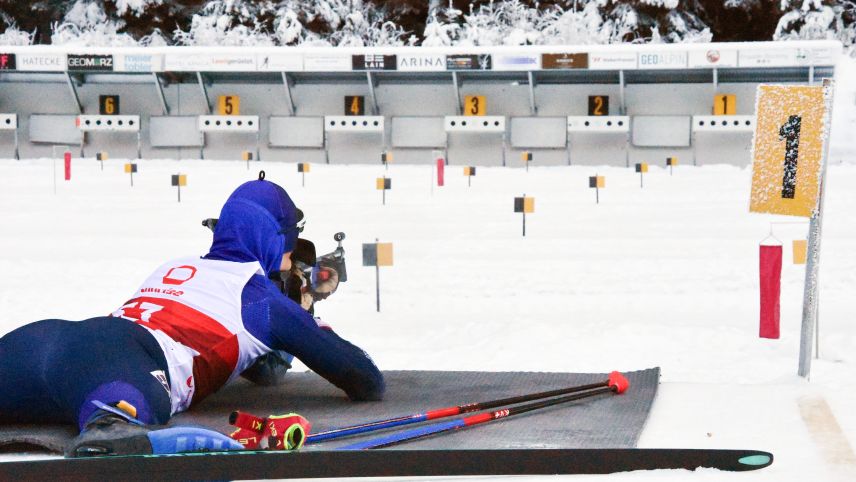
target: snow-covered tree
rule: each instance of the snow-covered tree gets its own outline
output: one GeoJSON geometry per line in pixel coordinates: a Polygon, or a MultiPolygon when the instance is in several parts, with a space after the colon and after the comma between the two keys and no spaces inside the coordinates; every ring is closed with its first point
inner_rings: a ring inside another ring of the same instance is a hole
{"type": "Polygon", "coordinates": [[[779,19],[774,36],[774,40],[817,39],[836,39],[842,41],[845,45],[852,46],[856,37],[856,3],[850,0],[781,0],[781,9],[784,13],[779,19]]]}
{"type": "Polygon", "coordinates": [[[52,30],[51,43],[61,45],[102,46],[121,46],[138,45],[137,40],[127,33],[119,32],[126,25],[123,21],[108,18],[100,3],[83,0],[77,0],[66,14],[61,22],[54,23],[52,30]]]}

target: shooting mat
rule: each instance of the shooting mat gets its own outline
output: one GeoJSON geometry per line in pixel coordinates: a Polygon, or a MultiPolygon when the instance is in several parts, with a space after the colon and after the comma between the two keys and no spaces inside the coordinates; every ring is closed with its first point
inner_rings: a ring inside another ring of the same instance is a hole
{"type": "MultiPolygon", "coordinates": [[[[479,402],[583,384],[597,383],[606,379],[607,374],[513,372],[385,371],[387,390],[383,402],[350,402],[341,391],[312,372],[291,373],[286,383],[277,387],[259,387],[241,379],[205,400],[189,412],[182,413],[172,419],[169,425],[198,424],[227,433],[233,430],[228,424],[228,415],[235,409],[262,416],[298,412],[312,422],[314,432],[365,421],[383,419],[472,402],[479,402]]],[[[659,368],[624,373],[631,385],[625,394],[617,395],[607,394],[559,405],[401,445],[399,449],[512,449],[537,448],[634,448],[644,427],[659,384],[659,368]]],[[[57,425],[0,425],[0,452],[49,451],[59,453],[76,434],[76,427],[57,425]]],[[[397,429],[306,447],[304,450],[331,448],[389,433],[397,429]]]]}

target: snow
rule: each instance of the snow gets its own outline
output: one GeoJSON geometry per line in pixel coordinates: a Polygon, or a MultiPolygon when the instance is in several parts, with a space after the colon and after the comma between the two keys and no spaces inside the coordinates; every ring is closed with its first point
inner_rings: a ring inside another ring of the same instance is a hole
{"type": "MultiPolygon", "coordinates": [[[[350,280],[317,310],[341,335],[365,348],[383,369],[586,371],[631,370],[661,365],[663,382],[640,446],[760,448],[776,453],[775,465],[750,476],[751,480],[845,480],[856,468],[829,463],[798,412],[801,398],[821,397],[828,402],[851,446],[856,445],[856,393],[847,384],[856,370],[856,330],[852,322],[852,291],[856,278],[856,225],[851,221],[856,202],[854,165],[830,166],[821,270],[821,359],[814,361],[811,382],[796,377],[804,267],[785,263],[782,276],[782,340],[758,339],[757,244],[769,233],[769,222],[792,219],[747,213],[750,168],[677,166],[673,175],[653,164],[642,189],[633,170],[614,167],[568,167],[480,168],[471,189],[457,167],[449,167],[447,187],[430,189],[431,172],[427,166],[392,166],[387,174],[396,181],[383,207],[373,181],[384,172],[381,166],[314,166],[303,189],[293,164],[257,162],[249,172],[243,162],[142,160],[132,189],[118,159],[107,161],[103,173],[93,159],[75,159],[72,182],[58,181],[57,195],[53,195],[52,160],[0,161],[0,215],[4,220],[1,248],[0,334],[32,320],[55,317],[78,319],[111,312],[131,294],[143,278],[165,259],[206,251],[211,236],[198,222],[215,214],[233,187],[265,168],[268,179],[282,183],[308,215],[306,234],[323,253],[333,248],[332,232],[345,231],[350,280]],[[374,270],[360,266],[361,242],[394,242],[395,266],[381,269],[381,314],[374,310],[374,270]],[[527,218],[527,238],[520,236],[520,218],[511,211],[512,198],[524,192],[536,198],[536,212],[527,218]],[[586,179],[595,172],[608,178],[597,206],[586,179]],[[168,178],[177,171],[189,175],[180,205],[168,178]]],[[[805,224],[775,226],[788,260],[790,240],[806,236],[805,224]]],[[[619,479],[686,480],[682,471],[622,475],[619,479]]],[[[722,480],[723,473],[701,470],[692,480],[722,480]]]]}
{"type": "MultiPolygon", "coordinates": [[[[386,174],[396,181],[383,207],[373,181],[385,171],[378,166],[314,166],[303,189],[293,164],[258,162],[248,171],[244,162],[141,160],[131,189],[120,159],[110,159],[103,172],[93,159],[74,159],[72,182],[59,181],[53,195],[53,159],[0,160],[0,273],[0,335],[30,321],[54,317],[80,319],[111,312],[133,293],[140,281],[165,259],[206,251],[211,237],[199,220],[216,215],[231,190],[264,168],[268,178],[284,185],[307,214],[306,238],[314,240],[321,254],[333,249],[332,233],[344,230],[350,278],[331,299],[317,306],[319,314],[346,338],[366,349],[383,369],[586,371],[632,370],[660,365],[664,377],[639,447],[752,448],[773,451],[776,462],[765,470],[738,475],[703,469],[691,475],[693,481],[851,481],[856,479],[856,392],[850,384],[856,374],[856,328],[852,293],[856,282],[856,190],[856,155],[852,142],[856,64],[851,60],[840,63],[827,186],[820,272],[820,358],[813,361],[811,380],[796,377],[805,266],[790,264],[790,240],[805,238],[807,225],[794,218],[748,213],[750,167],[678,165],[673,174],[653,163],[641,190],[637,173],[618,167],[582,167],[480,168],[469,189],[459,167],[449,166],[446,187],[430,189],[430,167],[392,165],[386,174]],[[774,233],[784,244],[781,340],[758,339],[758,245],[767,235],[773,223],[774,233]],[[374,310],[374,270],[360,266],[361,242],[394,242],[395,266],[381,269],[382,313],[374,310]],[[520,236],[520,217],[512,212],[512,198],[525,193],[536,198],[536,212],[527,217],[527,237],[520,236]],[[596,173],[608,178],[597,205],[586,181],[596,173]],[[189,176],[179,204],[169,180],[178,171],[189,176]],[[827,403],[832,417],[805,417],[806,408],[827,403]]],[[[688,480],[685,471],[658,471],[611,475],[608,480],[688,480]]],[[[602,481],[604,476],[561,478],[574,481],[602,481]]],[[[558,477],[515,477],[507,480],[554,480],[558,477]]]]}

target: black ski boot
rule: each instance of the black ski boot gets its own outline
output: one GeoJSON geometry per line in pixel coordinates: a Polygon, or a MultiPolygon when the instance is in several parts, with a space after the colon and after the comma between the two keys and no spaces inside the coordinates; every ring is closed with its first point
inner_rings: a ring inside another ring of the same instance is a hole
{"type": "Polygon", "coordinates": [[[152,454],[152,446],[147,435],[151,430],[134,417],[136,413],[136,408],[123,400],[114,405],[107,405],[97,401],[93,401],[99,408],[88,420],[80,434],[70,444],[65,453],[65,457],[85,457],[111,455],[152,454]]]}

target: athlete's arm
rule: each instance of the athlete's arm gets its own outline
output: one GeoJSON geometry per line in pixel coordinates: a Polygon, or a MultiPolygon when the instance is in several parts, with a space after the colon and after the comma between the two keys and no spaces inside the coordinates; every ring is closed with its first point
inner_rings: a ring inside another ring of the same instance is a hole
{"type": "Polygon", "coordinates": [[[385,387],[383,376],[371,359],[363,350],[343,339],[331,330],[319,328],[313,316],[297,304],[280,293],[273,283],[257,275],[245,288],[243,296],[244,304],[243,311],[245,324],[251,332],[273,349],[286,351],[299,359],[308,367],[347,393],[352,400],[381,400],[385,387]]]}

